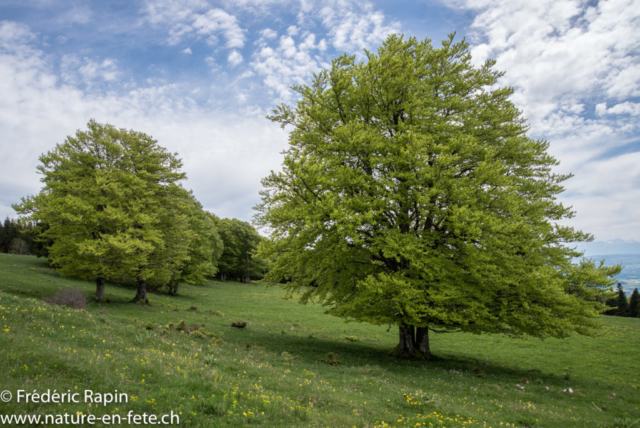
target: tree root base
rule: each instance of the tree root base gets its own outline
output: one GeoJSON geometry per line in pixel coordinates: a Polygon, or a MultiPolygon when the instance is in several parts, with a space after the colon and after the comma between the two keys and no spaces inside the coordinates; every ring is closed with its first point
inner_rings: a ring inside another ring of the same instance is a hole
{"type": "Polygon", "coordinates": [[[389,351],[391,356],[398,359],[413,360],[428,361],[432,359],[432,354],[426,355],[419,351],[414,349],[413,353],[403,349],[401,349],[398,345],[389,351]]]}

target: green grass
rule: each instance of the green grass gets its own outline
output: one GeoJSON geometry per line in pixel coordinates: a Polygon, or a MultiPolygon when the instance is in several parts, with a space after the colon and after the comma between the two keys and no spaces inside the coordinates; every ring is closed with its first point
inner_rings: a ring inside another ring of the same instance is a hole
{"type": "Polygon", "coordinates": [[[396,329],[346,322],[323,313],[322,307],[283,300],[281,289],[213,280],[202,286],[181,286],[179,297],[151,294],[149,306],[130,303],[135,290],[113,284],[107,284],[108,304],[91,303],[87,312],[49,305],[42,301],[62,288],[75,287],[91,295],[95,292],[93,283],[63,278],[35,257],[0,254],[0,390],[16,390],[125,392],[130,402],[100,405],[81,402],[77,404],[0,403],[0,414],[125,414],[130,411],[160,415],[173,411],[181,416],[180,426],[209,427],[418,427],[640,427],[640,319],[604,317],[602,335],[596,338],[576,336],[563,340],[512,339],[499,335],[432,334],[432,349],[436,357],[432,362],[394,360],[388,353],[397,341],[396,329]],[[184,320],[188,329],[198,323],[202,331],[216,336],[199,338],[164,326],[184,320]],[[330,351],[342,362],[336,366],[322,363],[330,351]],[[235,320],[248,323],[244,329],[230,327],[235,320]],[[572,387],[573,394],[561,391],[572,387]]]}

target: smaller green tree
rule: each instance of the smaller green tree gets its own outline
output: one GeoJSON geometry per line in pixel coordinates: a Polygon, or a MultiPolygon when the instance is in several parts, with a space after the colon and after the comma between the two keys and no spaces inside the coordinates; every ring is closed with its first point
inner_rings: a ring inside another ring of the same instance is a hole
{"type": "MultiPolygon", "coordinates": [[[[177,183],[186,177],[180,170],[182,164],[175,154],[171,154],[148,135],[130,130],[120,129],[90,120],[85,131],[78,131],[49,152],[41,156],[38,170],[43,176],[44,187],[39,194],[23,198],[21,203],[13,207],[22,216],[21,221],[48,225],[41,233],[41,239],[53,241],[47,257],[63,274],[96,281],[96,299],[104,300],[105,280],[138,280],[138,299],[148,280],[160,274],[171,254],[167,231],[161,226],[182,221],[173,206],[176,196],[187,193],[177,183]]],[[[185,260],[188,256],[181,245],[177,259],[185,260]]]]}
{"type": "Polygon", "coordinates": [[[621,316],[628,316],[629,308],[629,303],[626,296],[621,283],[618,283],[617,288],[617,310],[616,315],[621,316]]]}
{"type": "Polygon", "coordinates": [[[637,288],[635,288],[632,293],[629,304],[628,315],[631,317],[640,317],[640,293],[639,293],[637,288]]]}
{"type": "Polygon", "coordinates": [[[202,205],[190,194],[182,211],[187,215],[187,231],[181,235],[175,237],[184,241],[187,236],[191,237],[187,252],[187,257],[181,265],[174,269],[171,279],[162,285],[166,285],[170,294],[177,294],[179,283],[183,282],[191,284],[198,284],[204,282],[206,278],[215,276],[218,270],[218,262],[223,250],[223,242],[219,235],[213,219],[213,215],[203,210],[202,205]]]}
{"type": "Polygon", "coordinates": [[[229,277],[241,279],[246,282],[251,282],[251,278],[262,277],[267,265],[262,259],[256,257],[255,253],[262,238],[251,224],[235,219],[219,219],[218,224],[219,232],[224,244],[224,250],[220,258],[220,276],[223,281],[229,277]]]}

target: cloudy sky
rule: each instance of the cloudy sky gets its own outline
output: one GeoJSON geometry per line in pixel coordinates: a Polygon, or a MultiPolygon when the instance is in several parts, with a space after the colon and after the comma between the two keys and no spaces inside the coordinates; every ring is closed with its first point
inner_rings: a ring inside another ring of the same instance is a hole
{"type": "Polygon", "coordinates": [[[391,33],[433,39],[435,46],[451,32],[470,41],[475,63],[495,57],[498,69],[507,71],[500,84],[516,88],[513,100],[530,122],[530,136],[551,141],[550,152],[562,162],[557,171],[574,173],[561,200],[578,211],[569,224],[594,234],[597,241],[640,241],[640,0],[585,1],[581,0],[429,0],[415,1],[289,0],[110,0],[91,2],[55,0],[2,0],[0,8],[0,216],[16,216],[10,205],[39,190],[38,158],[92,119],[148,133],[182,158],[189,178],[186,184],[207,209],[221,216],[251,220],[253,206],[259,201],[260,179],[280,166],[287,133],[264,118],[277,103],[297,101],[288,86],[308,82],[313,73],[327,67],[331,59],[344,52],[361,54],[365,48],[374,49],[391,33]]]}

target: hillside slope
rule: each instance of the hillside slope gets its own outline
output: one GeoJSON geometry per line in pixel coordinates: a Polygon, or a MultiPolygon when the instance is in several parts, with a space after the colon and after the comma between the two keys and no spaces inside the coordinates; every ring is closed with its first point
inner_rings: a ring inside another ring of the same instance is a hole
{"type": "Polygon", "coordinates": [[[86,311],[48,305],[42,300],[62,288],[75,287],[92,295],[94,284],[63,278],[36,257],[0,255],[0,373],[3,388],[15,397],[8,403],[0,403],[0,414],[103,415],[151,414],[161,416],[172,412],[180,418],[180,426],[205,427],[385,427],[389,426],[480,427],[624,427],[640,418],[640,319],[603,317],[603,333],[598,339],[575,336],[565,340],[512,339],[496,335],[434,334],[432,348],[437,358],[431,362],[393,360],[387,353],[396,343],[396,330],[362,324],[349,324],[323,313],[322,307],[283,300],[280,289],[229,282],[209,282],[202,286],[180,286],[180,296],[150,295],[150,305],[130,304],[134,290],[108,283],[106,295],[110,302],[101,306],[92,302],[86,311]],[[18,391],[79,393],[80,403],[16,403],[18,391]],[[117,393],[124,393],[129,402],[96,403],[97,394],[117,393]],[[343,363],[336,366],[323,363],[330,351],[343,363]],[[178,331],[181,320],[187,331],[199,326],[200,333],[178,331]],[[244,329],[230,327],[235,320],[248,323],[244,329]],[[93,391],[93,403],[83,399],[86,390],[93,391]]]}

